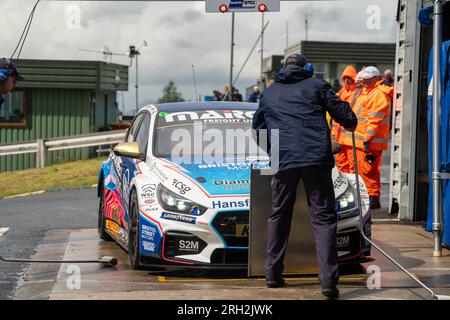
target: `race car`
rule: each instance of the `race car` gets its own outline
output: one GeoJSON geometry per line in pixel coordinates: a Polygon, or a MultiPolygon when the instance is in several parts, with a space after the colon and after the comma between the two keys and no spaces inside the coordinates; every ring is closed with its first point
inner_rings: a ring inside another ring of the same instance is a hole
{"type": "MultiPolygon", "coordinates": [[[[147,106],[139,111],[128,130],[122,143],[116,145],[108,158],[100,167],[98,181],[99,208],[98,213],[98,234],[101,239],[115,241],[128,252],[131,267],[136,269],[155,266],[206,267],[232,266],[238,268],[247,268],[249,235],[243,231],[248,230],[250,202],[250,149],[241,145],[226,154],[227,158],[211,161],[204,155],[217,156],[220,145],[216,141],[230,133],[251,131],[252,118],[257,107],[255,103],[221,102],[182,102],[147,106]]],[[[337,243],[340,262],[358,261],[370,254],[370,245],[362,240],[360,233],[359,213],[356,202],[355,180],[353,175],[342,173],[334,168],[333,173],[338,221],[337,243]]],[[[369,197],[364,184],[360,181],[364,231],[369,237],[371,222],[369,208],[369,197]]]]}

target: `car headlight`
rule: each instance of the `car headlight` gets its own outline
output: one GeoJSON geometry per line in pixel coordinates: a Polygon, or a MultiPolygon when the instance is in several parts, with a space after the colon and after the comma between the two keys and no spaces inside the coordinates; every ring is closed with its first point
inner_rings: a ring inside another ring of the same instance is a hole
{"type": "MultiPolygon", "coordinates": [[[[336,212],[339,214],[352,210],[356,209],[356,195],[354,190],[350,183],[346,191],[340,196],[336,199],[336,212]]],[[[357,211],[356,214],[357,216],[357,211]]]]}
{"type": "Polygon", "coordinates": [[[161,184],[159,184],[157,190],[157,194],[159,202],[164,210],[174,212],[197,216],[203,215],[207,209],[207,208],[185,198],[171,191],[165,187],[161,184]]]}

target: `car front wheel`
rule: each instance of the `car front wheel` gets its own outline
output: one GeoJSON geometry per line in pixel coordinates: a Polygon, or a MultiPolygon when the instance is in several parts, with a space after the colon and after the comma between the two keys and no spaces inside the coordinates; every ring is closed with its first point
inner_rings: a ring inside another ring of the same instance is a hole
{"type": "Polygon", "coordinates": [[[140,247],[139,230],[139,207],[137,199],[136,191],[133,191],[131,196],[130,207],[130,220],[129,229],[128,246],[130,266],[134,269],[141,269],[140,247]]]}

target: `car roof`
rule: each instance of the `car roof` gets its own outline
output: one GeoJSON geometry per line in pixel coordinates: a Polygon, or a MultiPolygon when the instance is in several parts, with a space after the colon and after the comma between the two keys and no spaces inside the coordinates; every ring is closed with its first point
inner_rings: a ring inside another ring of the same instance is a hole
{"type": "Polygon", "coordinates": [[[155,104],[159,111],[164,112],[188,111],[193,110],[227,110],[231,109],[236,110],[255,110],[259,107],[257,103],[240,102],[216,101],[207,101],[203,102],[181,102],[171,103],[155,104]]]}

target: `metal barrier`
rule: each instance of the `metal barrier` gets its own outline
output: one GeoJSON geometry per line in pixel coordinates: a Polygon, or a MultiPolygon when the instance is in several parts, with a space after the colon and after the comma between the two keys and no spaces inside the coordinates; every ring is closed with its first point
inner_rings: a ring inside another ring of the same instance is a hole
{"type": "Polygon", "coordinates": [[[32,142],[27,142],[14,144],[0,145],[0,156],[13,155],[28,153],[37,153],[36,168],[43,168],[46,164],[46,157],[47,151],[52,151],[77,148],[119,143],[119,142],[123,141],[126,131],[127,130],[120,130],[112,131],[89,134],[48,140],[44,139],[38,139],[32,142]]]}

